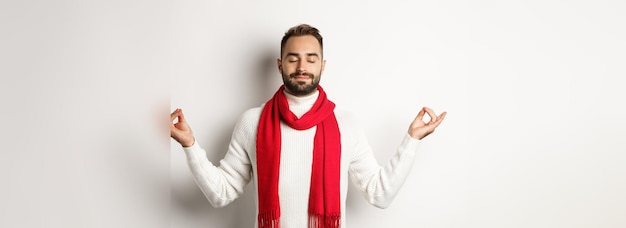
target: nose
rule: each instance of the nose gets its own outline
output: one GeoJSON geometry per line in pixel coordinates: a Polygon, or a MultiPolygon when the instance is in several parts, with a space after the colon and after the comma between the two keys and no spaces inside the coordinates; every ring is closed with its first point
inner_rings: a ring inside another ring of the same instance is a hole
{"type": "Polygon", "coordinates": [[[299,61],[297,66],[296,70],[298,73],[302,73],[306,72],[306,66],[304,62],[305,61],[299,61]]]}

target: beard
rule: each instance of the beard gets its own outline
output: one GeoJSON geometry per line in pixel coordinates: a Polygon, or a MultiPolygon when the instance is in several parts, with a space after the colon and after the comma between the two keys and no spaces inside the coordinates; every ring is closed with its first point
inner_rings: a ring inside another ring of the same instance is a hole
{"type": "Polygon", "coordinates": [[[315,91],[319,85],[320,79],[319,75],[317,76],[311,73],[305,73],[295,72],[291,74],[287,75],[283,72],[282,73],[283,81],[286,88],[294,95],[298,96],[307,95],[315,91]],[[295,77],[299,76],[307,76],[311,79],[311,83],[304,82],[295,80],[295,77]]]}

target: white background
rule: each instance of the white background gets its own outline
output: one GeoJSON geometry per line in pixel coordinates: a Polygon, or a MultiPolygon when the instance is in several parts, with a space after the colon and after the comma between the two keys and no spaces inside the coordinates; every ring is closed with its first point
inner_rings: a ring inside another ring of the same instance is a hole
{"type": "Polygon", "coordinates": [[[423,142],[415,167],[393,204],[383,211],[367,204],[352,187],[347,204],[348,225],[352,227],[626,227],[626,127],[625,84],[626,42],[626,4],[621,1],[440,1],[428,2],[372,1],[129,1],[4,1],[0,2],[0,99],[2,103],[1,180],[0,227],[252,227],[254,223],[254,193],[249,185],[240,199],[225,208],[213,209],[191,179],[181,147],[169,139],[167,125],[169,112],[178,107],[183,108],[199,143],[209,151],[208,157],[215,163],[224,155],[235,122],[244,110],[264,103],[281,83],[275,64],[282,35],[289,27],[306,22],[319,28],[324,36],[327,63],[322,82],[331,100],[360,116],[381,165],[390,157],[419,108],[425,105],[449,114],[437,131],[423,142]]]}

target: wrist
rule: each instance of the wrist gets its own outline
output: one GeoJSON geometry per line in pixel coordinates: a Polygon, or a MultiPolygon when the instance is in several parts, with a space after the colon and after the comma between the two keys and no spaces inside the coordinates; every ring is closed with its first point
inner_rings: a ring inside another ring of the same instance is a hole
{"type": "Polygon", "coordinates": [[[184,147],[189,147],[193,146],[195,142],[195,138],[193,136],[192,139],[188,141],[184,142],[180,142],[181,146],[184,147]]]}
{"type": "Polygon", "coordinates": [[[410,132],[408,132],[410,137],[418,140],[421,140],[425,137],[427,136],[423,134],[414,133],[410,132]]]}

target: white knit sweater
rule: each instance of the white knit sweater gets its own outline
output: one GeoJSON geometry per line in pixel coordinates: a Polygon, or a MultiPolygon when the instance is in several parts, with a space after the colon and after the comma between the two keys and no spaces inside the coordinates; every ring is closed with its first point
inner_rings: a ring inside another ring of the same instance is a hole
{"type": "MultiPolygon", "coordinates": [[[[370,204],[382,208],[389,205],[403,184],[414,162],[420,140],[414,139],[406,134],[394,156],[382,168],[377,162],[360,125],[351,114],[335,107],[335,112],[341,135],[341,171],[340,175],[341,189],[341,197],[342,227],[346,228],[345,215],[345,206],[349,177],[370,204]]],[[[223,207],[237,198],[243,191],[244,186],[253,180],[255,195],[258,187],[256,172],[256,134],[262,106],[245,111],[235,127],[227,153],[218,166],[214,166],[206,157],[206,152],[197,143],[184,149],[190,169],[196,182],[213,207],[223,207]]],[[[312,159],[313,143],[316,127],[300,131],[281,123],[281,132],[282,136],[280,166],[279,197],[281,209],[281,228],[307,227],[308,217],[308,205],[312,159]]],[[[287,94],[290,110],[299,117],[306,113],[312,106],[319,94],[318,92],[306,97],[297,97],[287,94]]],[[[258,199],[255,199],[258,213],[258,199]]]]}

